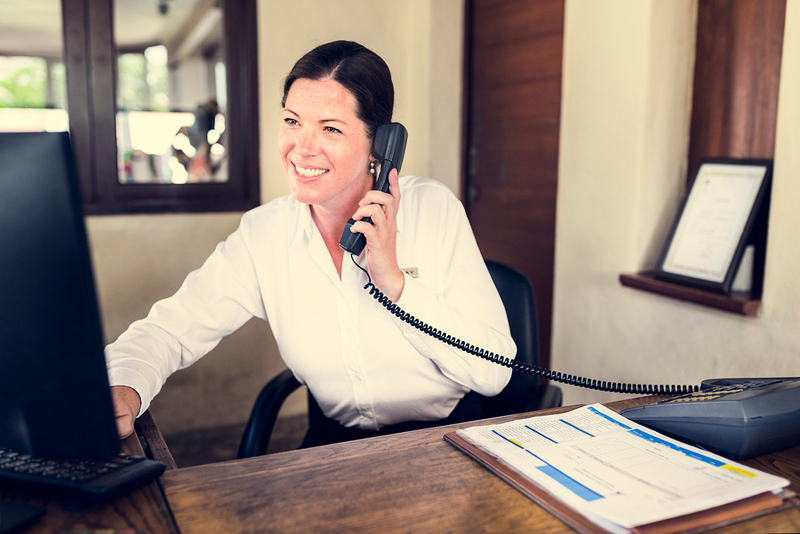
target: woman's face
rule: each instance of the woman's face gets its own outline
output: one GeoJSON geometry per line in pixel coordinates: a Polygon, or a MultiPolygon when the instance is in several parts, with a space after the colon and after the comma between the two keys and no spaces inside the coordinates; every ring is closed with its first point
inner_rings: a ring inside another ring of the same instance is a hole
{"type": "Polygon", "coordinates": [[[355,211],[357,203],[372,185],[372,176],[368,173],[371,145],[364,124],[357,116],[357,102],[351,92],[332,79],[314,80],[300,78],[293,83],[287,96],[283,113],[283,123],[279,133],[278,149],[289,182],[291,193],[298,201],[335,210],[355,211]]]}

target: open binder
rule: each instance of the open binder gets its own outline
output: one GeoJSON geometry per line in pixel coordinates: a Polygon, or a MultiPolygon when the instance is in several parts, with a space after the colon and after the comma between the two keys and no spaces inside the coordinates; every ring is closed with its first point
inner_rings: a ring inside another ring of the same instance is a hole
{"type": "MultiPolygon", "coordinates": [[[[581,481],[599,479],[603,472],[590,472],[585,480],[571,474],[593,469],[591,465],[577,460],[581,464],[573,473],[565,462],[548,465],[546,455],[542,462],[548,469],[535,468],[533,473],[523,464],[527,455],[538,456],[538,449],[534,443],[563,418],[567,426],[594,416],[607,419],[612,424],[629,424],[626,419],[600,405],[592,405],[564,414],[537,417],[495,425],[479,426],[448,432],[443,438],[579,532],[600,533],[635,532],[645,534],[668,534],[703,530],[775,512],[798,505],[794,494],[786,489],[788,481],[727,460],[707,452],[677,442],[630,422],[629,430],[644,437],[642,451],[656,453],[659,447],[665,447],[668,454],[686,455],[686,461],[710,462],[709,469],[718,468],[731,475],[730,495],[724,497],[725,491],[719,491],[718,501],[707,501],[703,495],[698,495],[696,501],[700,509],[690,511],[678,504],[673,511],[669,503],[655,513],[659,520],[639,522],[634,518],[629,522],[598,513],[598,508],[592,509],[589,494],[600,503],[604,496],[595,492],[589,483],[584,486],[581,481]],[[525,443],[519,429],[526,433],[530,430],[532,443],[525,443]],[[571,499],[568,495],[571,491],[584,497],[571,499]],[[734,488],[741,473],[741,488],[734,488]],[[547,428],[545,432],[535,435],[540,428],[547,428]],[[565,484],[573,488],[568,491],[563,488],[565,484]],[[581,506],[582,499],[591,505],[581,506]],[[548,472],[550,476],[538,476],[548,472]],[[706,507],[707,502],[715,503],[706,507]]],[[[621,499],[616,507],[624,512],[626,503],[621,499]]],[[[616,436],[607,443],[622,443],[616,436]]],[[[645,516],[632,509],[633,515],[645,516]]],[[[615,500],[620,493],[613,492],[615,500]]],[[[661,468],[654,466],[656,472],[661,468]]]]}

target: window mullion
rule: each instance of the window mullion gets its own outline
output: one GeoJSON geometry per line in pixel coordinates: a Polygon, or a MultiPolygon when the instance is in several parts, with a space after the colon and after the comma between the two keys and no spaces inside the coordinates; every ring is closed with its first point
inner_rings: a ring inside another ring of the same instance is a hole
{"type": "Polygon", "coordinates": [[[97,192],[93,160],[94,156],[91,103],[91,83],[89,71],[89,48],[86,28],[89,8],[86,0],[62,0],[62,13],[64,48],[64,59],[67,83],[66,107],[68,111],[70,135],[81,184],[82,197],[85,204],[96,202],[97,192]]]}
{"type": "Polygon", "coordinates": [[[103,204],[115,204],[117,200],[114,194],[114,187],[118,181],[116,138],[116,54],[113,36],[113,2],[109,0],[88,0],[88,20],[90,67],[90,75],[92,91],[93,144],[95,149],[93,157],[98,201],[103,204]]]}

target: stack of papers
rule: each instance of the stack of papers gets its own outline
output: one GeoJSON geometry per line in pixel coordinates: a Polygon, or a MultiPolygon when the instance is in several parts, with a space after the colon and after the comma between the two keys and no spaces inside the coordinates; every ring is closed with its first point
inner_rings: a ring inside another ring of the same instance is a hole
{"type": "Polygon", "coordinates": [[[604,530],[610,532],[627,532],[635,528],[715,508],[766,493],[771,499],[762,507],[771,508],[782,503],[781,490],[789,484],[788,480],[765,473],[666,437],[633,422],[596,403],[562,414],[541,416],[500,424],[461,429],[444,437],[452,443],[470,453],[488,467],[501,466],[496,472],[513,484],[517,474],[526,480],[520,487],[533,487],[556,499],[604,530]]]}

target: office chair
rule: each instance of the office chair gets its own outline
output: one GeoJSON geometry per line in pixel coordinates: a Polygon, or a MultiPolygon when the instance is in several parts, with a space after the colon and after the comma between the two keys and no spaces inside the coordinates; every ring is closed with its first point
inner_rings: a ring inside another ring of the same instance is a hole
{"type": "MultiPolygon", "coordinates": [[[[508,317],[511,335],[517,346],[516,359],[531,365],[538,365],[538,339],[536,310],[534,293],[529,281],[522,273],[501,263],[487,260],[486,264],[503,302],[508,317]]],[[[243,458],[265,454],[280,409],[287,397],[302,385],[287,368],[264,386],[257,398],[242,437],[237,457],[243,458]]],[[[540,382],[538,378],[522,373],[514,373],[510,381],[503,391],[494,397],[478,396],[486,418],[562,406],[562,392],[557,386],[540,382]]],[[[309,426],[319,417],[323,416],[322,411],[309,391],[308,398],[309,426]]]]}
{"type": "MultiPolygon", "coordinates": [[[[517,347],[515,359],[536,367],[539,363],[538,354],[539,350],[538,327],[535,297],[532,286],[526,276],[511,267],[495,261],[486,260],[487,267],[505,307],[512,337],[517,347]]],[[[556,407],[560,407],[562,403],[562,392],[556,385],[542,382],[536,377],[516,371],[502,392],[492,397],[478,395],[486,418],[556,407]]]]}

